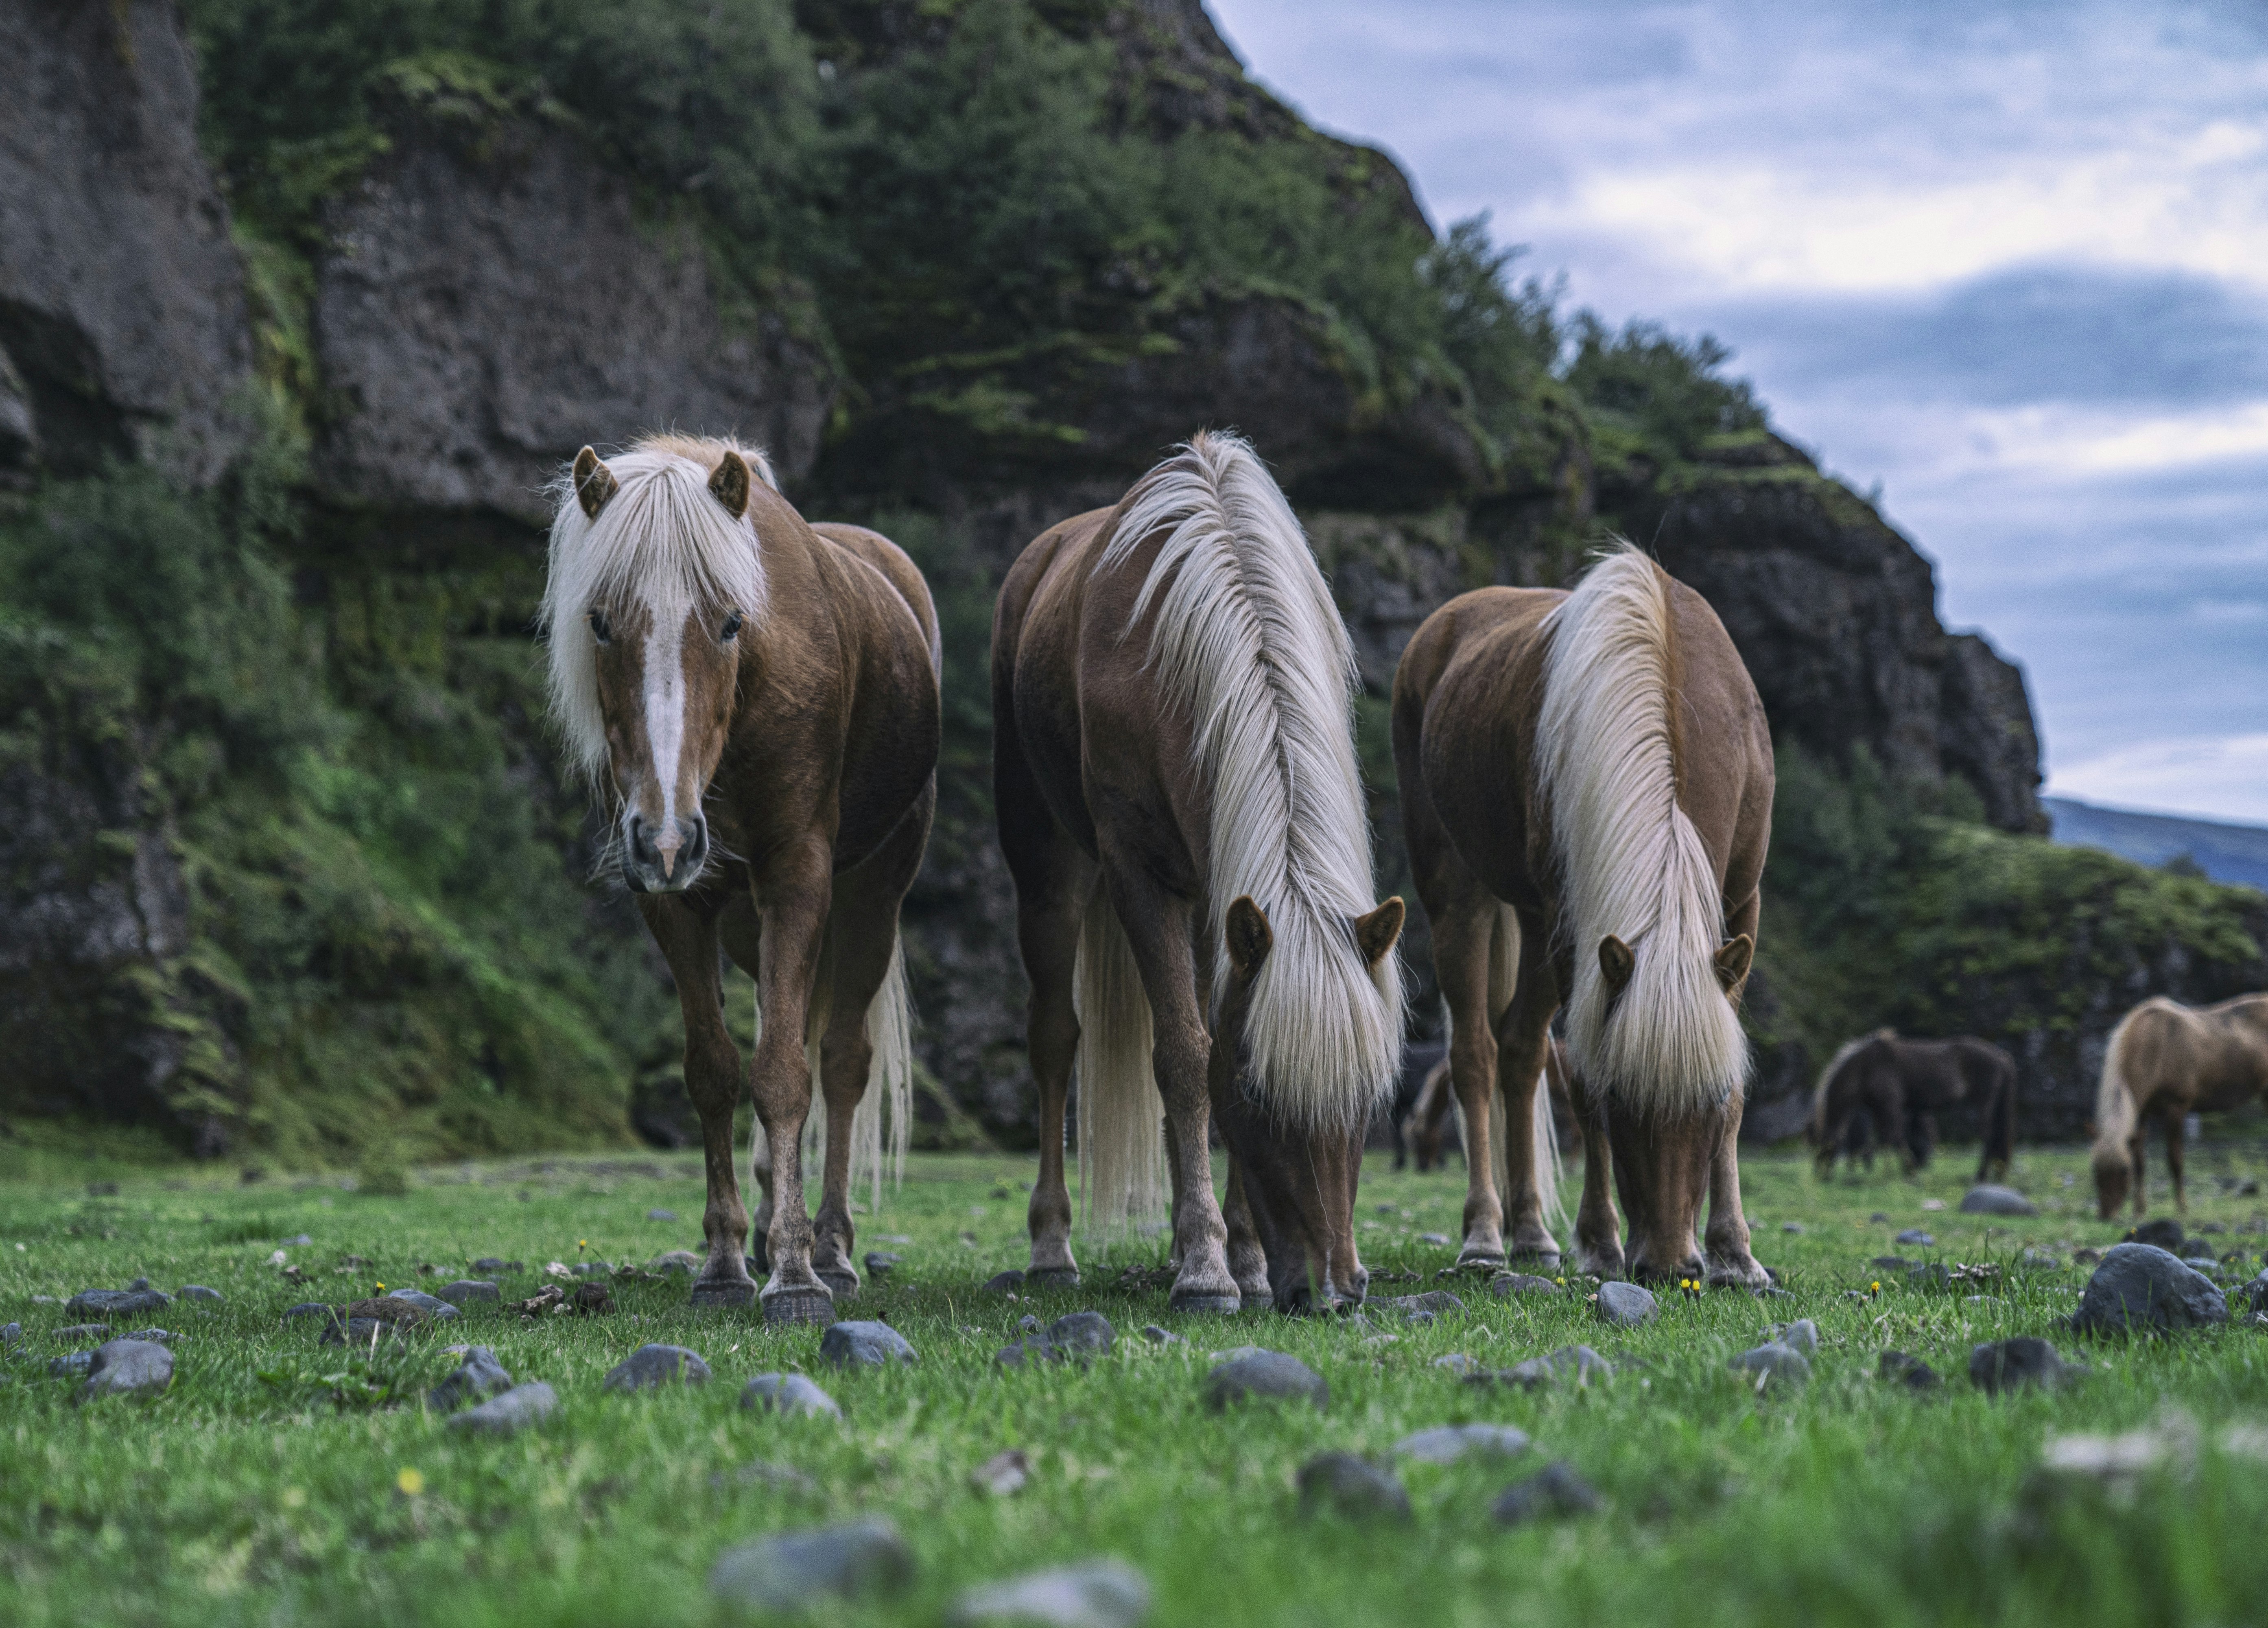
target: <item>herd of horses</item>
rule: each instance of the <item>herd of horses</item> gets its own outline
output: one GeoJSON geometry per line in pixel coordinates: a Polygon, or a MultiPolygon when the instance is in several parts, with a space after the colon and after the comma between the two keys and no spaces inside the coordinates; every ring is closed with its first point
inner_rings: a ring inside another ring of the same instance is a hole
{"type": "MultiPolygon", "coordinates": [[[[1200,432],[1109,507],[1062,520],[1025,548],[998,593],[990,657],[998,832],[1014,883],[1042,1156],[1028,1212],[1032,1280],[1077,1282],[1064,1146],[1075,1076],[1082,1204],[1092,1229],[1167,1222],[1176,1310],[1326,1309],[1365,1298],[1352,1219],[1366,1129],[1403,1074],[1403,900],[1377,898],[1352,722],[1353,648],[1296,516],[1253,449],[1233,434],[1200,432]],[[1227,1150],[1226,1195],[1215,1198],[1209,1147],[1227,1150]]],[[[935,814],[942,671],[938,617],[918,569],[874,531],[804,521],[759,453],[721,438],[652,437],[605,460],[585,447],[560,483],[544,605],[554,717],[608,814],[608,852],[673,972],[684,1015],[686,1089],[701,1123],[707,1191],[696,1304],[761,1306],[768,1321],[825,1322],[857,1289],[853,1182],[903,1157],[910,1116],[910,1023],[898,919],[935,814]],[[721,1008],[726,959],[754,978],[760,1020],[745,1066],[721,1008]],[[755,1237],[735,1167],[734,1111],[754,1099],[755,1237]],[[816,1214],[804,1192],[806,1146],[821,1165],[816,1214]]],[[[1619,542],[1601,553],[1572,591],[1486,587],[1443,605],[1414,634],[1394,681],[1391,726],[1407,842],[1451,1027],[1432,1123],[1454,1105],[1469,1156],[1461,1264],[1560,1260],[1557,1124],[1572,1120],[1585,1171],[1569,1254],[1582,1271],[1761,1287],[1741,1205],[1737,1152],[1748,1055],[1738,1010],[1753,955],[1773,791],[1771,746],[1756,688],[1712,608],[1644,555],[1619,542]]],[[[1926,1158],[1934,1110],[1961,1100],[1987,1105],[1989,1166],[2014,1133],[2013,1070],[1992,1047],[1940,1052],[1876,1035],[1845,1050],[1821,1088],[1926,1158]]],[[[2132,1014],[2113,1041],[2124,1116],[2102,1115],[2136,1168],[2162,1058],[2220,1080],[2153,1016],[2132,1014]]],[[[2268,1001],[2215,1022],[2268,1054],[2268,1001]]],[[[1852,1123],[1841,1109],[1820,1117],[1823,1164],[1852,1123]]]]}

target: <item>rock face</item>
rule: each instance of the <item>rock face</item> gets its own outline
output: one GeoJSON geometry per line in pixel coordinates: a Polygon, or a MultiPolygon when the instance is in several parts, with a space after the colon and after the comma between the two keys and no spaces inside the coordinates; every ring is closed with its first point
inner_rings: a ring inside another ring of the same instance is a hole
{"type": "Polygon", "coordinates": [[[196,144],[198,85],[179,8],[170,0],[124,0],[101,6],[62,0],[19,0],[0,10],[0,59],[7,63],[8,93],[0,99],[0,485],[22,484],[38,471],[85,474],[111,456],[148,456],[193,485],[210,482],[247,438],[239,393],[251,378],[252,346],[242,278],[220,195],[196,144]]]}
{"type": "Polygon", "coordinates": [[[766,449],[783,476],[810,468],[834,388],[815,349],[794,336],[778,313],[731,317],[703,246],[688,225],[645,226],[634,217],[629,185],[595,163],[568,132],[535,121],[507,122],[473,138],[411,118],[394,149],[334,210],[317,275],[313,335],[324,384],[340,405],[318,448],[316,477],[331,494],[379,508],[499,514],[537,524],[549,518],[543,487],[585,442],[608,446],[653,428],[732,434],[766,449]]]}

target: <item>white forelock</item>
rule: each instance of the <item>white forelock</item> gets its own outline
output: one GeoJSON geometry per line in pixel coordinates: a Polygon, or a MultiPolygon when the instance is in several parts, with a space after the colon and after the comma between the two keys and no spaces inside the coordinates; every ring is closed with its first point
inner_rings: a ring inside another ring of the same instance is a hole
{"type": "Polygon", "coordinates": [[[751,624],[760,623],[768,606],[760,541],[750,516],[733,519],[707,488],[711,468],[699,454],[729,449],[741,453],[758,478],[772,486],[772,471],[759,451],[660,436],[640,442],[605,463],[619,485],[595,520],[585,515],[569,472],[552,483],[556,504],[541,622],[547,631],[551,709],[572,760],[595,785],[607,772],[608,755],[596,676],[596,640],[587,619],[591,610],[644,607],[655,629],[679,628],[693,608],[738,609],[751,624]]]}
{"type": "Polygon", "coordinates": [[[1239,895],[1250,895],[1268,917],[1275,943],[1256,980],[1247,1022],[1247,1056],[1263,1100],[1284,1119],[1307,1124],[1359,1123],[1395,1083],[1403,1036],[1403,991],[1396,957],[1387,955],[1373,973],[1353,940],[1349,920],[1375,907],[1367,815],[1352,743],[1351,691],[1357,678],[1351,644],[1299,524],[1279,489],[1246,442],[1230,433],[1203,432],[1138,483],[1099,569],[1117,564],[1151,536],[1164,535],[1136,602],[1131,626],[1156,608],[1151,658],[1170,696],[1193,720],[1195,766],[1211,792],[1208,878],[1217,1003],[1230,976],[1223,943],[1226,910],[1239,895]]]}
{"type": "Polygon", "coordinates": [[[1568,1046],[1582,1077],[1642,1111],[1659,1112],[1726,1101],[1745,1081],[1749,1049],[1737,1013],[1717,979],[1713,957],[1724,938],[1720,886],[1699,834],[1677,801],[1669,666],[1671,609],[1664,578],[1652,561],[1625,542],[1616,544],[1550,615],[1535,749],[1538,786],[1549,810],[1562,888],[1561,929],[1572,947],[1575,987],[1569,1005],[1568,1046]],[[1613,935],[1633,951],[1636,969],[1620,998],[1612,1000],[1599,963],[1600,943],[1613,935]]]}

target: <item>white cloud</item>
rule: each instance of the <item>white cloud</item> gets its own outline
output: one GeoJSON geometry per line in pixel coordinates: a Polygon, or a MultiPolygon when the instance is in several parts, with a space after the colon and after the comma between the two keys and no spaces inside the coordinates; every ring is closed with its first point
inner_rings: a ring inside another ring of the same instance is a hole
{"type": "Polygon", "coordinates": [[[2158,812],[2179,812],[2255,823],[2268,823],[2268,733],[2213,738],[2184,738],[2139,744],[2102,755],[2055,773],[2046,789],[2049,793],[2100,804],[2158,812]]]}

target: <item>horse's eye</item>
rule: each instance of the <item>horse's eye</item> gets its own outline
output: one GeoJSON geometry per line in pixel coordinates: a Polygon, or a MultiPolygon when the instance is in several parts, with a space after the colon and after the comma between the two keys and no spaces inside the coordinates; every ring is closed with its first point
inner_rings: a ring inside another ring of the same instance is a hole
{"type": "Polygon", "coordinates": [[[597,643],[603,645],[609,643],[611,635],[608,622],[603,612],[594,609],[588,613],[587,620],[597,643]]]}
{"type": "Polygon", "coordinates": [[[721,642],[731,642],[736,637],[743,624],[743,614],[736,610],[730,613],[722,625],[719,637],[721,642]]]}

